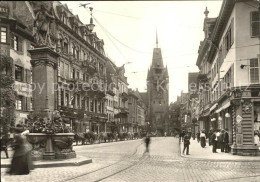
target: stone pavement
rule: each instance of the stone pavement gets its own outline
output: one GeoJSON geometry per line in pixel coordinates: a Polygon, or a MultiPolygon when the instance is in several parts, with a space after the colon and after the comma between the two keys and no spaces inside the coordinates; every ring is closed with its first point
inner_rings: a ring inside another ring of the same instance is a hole
{"type": "MultiPolygon", "coordinates": [[[[190,141],[189,151],[190,155],[186,155],[186,151],[184,155],[181,152],[181,156],[184,157],[191,159],[195,159],[199,160],[199,159],[203,160],[204,159],[208,160],[227,161],[259,161],[260,163],[260,156],[243,156],[233,155],[230,153],[221,152],[220,148],[219,150],[218,148],[217,151],[219,153],[212,153],[212,144],[210,147],[208,144],[208,139],[205,148],[202,148],[200,144],[200,143],[197,142],[197,140],[193,140],[192,137],[190,141]]],[[[184,151],[183,150],[183,142],[181,142],[181,151],[184,151]]]]}
{"type": "Polygon", "coordinates": [[[37,168],[28,175],[16,176],[5,175],[5,169],[1,169],[2,181],[14,182],[18,181],[47,182],[51,181],[53,182],[70,181],[81,182],[101,181],[124,182],[147,182],[155,181],[176,182],[226,181],[245,181],[256,182],[260,181],[260,162],[249,161],[247,162],[210,160],[198,160],[189,158],[181,157],[178,139],[171,137],[159,137],[151,139],[150,155],[143,155],[144,145],[140,140],[127,141],[93,145],[74,147],[78,155],[88,157],[93,159],[93,163],[85,165],[69,167],[47,168],[37,168]]]}

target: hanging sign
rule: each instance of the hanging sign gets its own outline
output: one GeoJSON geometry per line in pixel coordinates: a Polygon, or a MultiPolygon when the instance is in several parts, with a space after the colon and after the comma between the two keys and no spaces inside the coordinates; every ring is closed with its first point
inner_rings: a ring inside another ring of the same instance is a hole
{"type": "Polygon", "coordinates": [[[239,123],[244,119],[239,115],[237,115],[236,119],[237,123],[239,123]]]}

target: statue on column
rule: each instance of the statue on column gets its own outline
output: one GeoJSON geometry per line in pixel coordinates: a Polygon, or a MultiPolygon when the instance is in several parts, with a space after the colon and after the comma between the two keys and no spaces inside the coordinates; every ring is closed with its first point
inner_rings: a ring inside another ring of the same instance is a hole
{"type": "Polygon", "coordinates": [[[55,18],[53,14],[53,8],[50,8],[50,10],[47,9],[44,4],[41,4],[39,10],[37,10],[34,22],[34,27],[35,27],[34,31],[34,35],[36,42],[40,45],[44,45],[53,47],[50,36],[50,26],[53,21],[55,18]]]}

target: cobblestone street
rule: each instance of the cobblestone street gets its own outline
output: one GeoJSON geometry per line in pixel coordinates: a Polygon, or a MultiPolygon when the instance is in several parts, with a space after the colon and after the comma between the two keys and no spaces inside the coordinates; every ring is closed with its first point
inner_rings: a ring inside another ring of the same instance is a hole
{"type": "Polygon", "coordinates": [[[230,161],[221,161],[205,159],[206,160],[200,160],[192,158],[185,158],[180,156],[178,139],[170,137],[152,138],[152,141],[150,149],[150,157],[147,155],[143,155],[144,145],[141,140],[135,140],[110,143],[105,143],[97,145],[79,146],[74,147],[78,156],[85,156],[93,159],[93,163],[76,167],[39,168],[36,169],[28,175],[18,176],[13,176],[5,175],[6,169],[1,168],[2,181],[12,182],[13,181],[51,181],[55,182],[62,181],[178,181],[246,181],[260,181],[260,165],[259,161],[237,162],[236,160],[230,161]]]}

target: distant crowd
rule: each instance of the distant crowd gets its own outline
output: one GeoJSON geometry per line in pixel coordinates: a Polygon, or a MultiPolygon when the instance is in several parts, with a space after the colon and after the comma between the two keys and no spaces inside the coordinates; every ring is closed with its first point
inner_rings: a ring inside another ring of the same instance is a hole
{"type": "MultiPolygon", "coordinates": [[[[221,129],[213,130],[211,129],[208,133],[203,130],[199,131],[201,132],[196,133],[196,137],[199,144],[200,143],[202,148],[204,148],[206,145],[206,141],[208,138],[209,144],[209,146],[213,145],[212,149],[212,153],[217,153],[217,149],[220,149],[221,152],[229,153],[231,151],[230,149],[230,145],[228,129],[224,129],[220,130],[221,129]]],[[[183,154],[184,154],[186,150],[186,155],[189,155],[189,150],[190,140],[193,135],[193,139],[195,140],[195,134],[192,134],[192,132],[188,132],[184,130],[180,133],[179,134],[179,140],[184,143],[183,154]]],[[[255,131],[254,134],[254,144],[255,146],[259,146],[260,144],[259,137],[260,139],[260,133],[259,131],[255,131]]]]}

